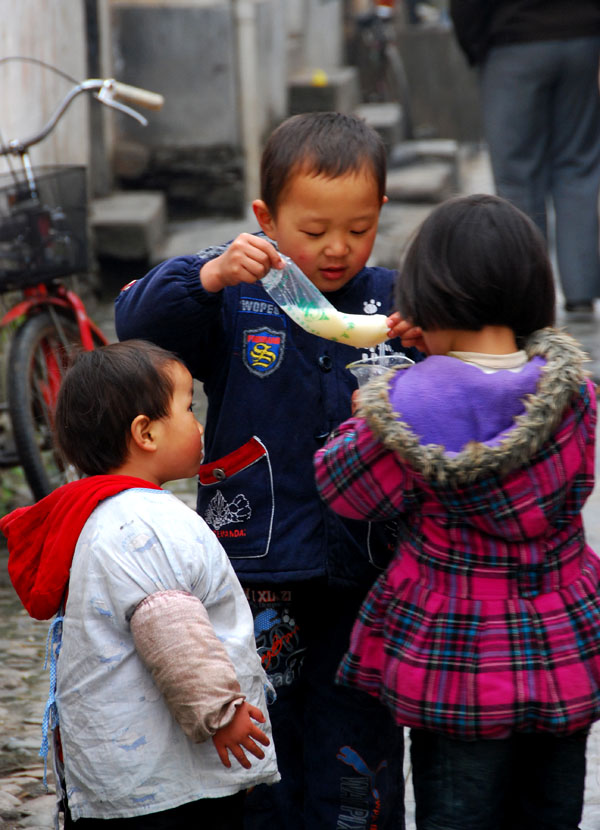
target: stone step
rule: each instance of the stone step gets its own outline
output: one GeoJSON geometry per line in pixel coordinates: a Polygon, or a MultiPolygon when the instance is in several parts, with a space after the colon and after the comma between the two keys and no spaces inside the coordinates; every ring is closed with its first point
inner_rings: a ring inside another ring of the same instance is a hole
{"type": "Polygon", "coordinates": [[[400,104],[395,102],[386,102],[384,103],[364,103],[355,108],[354,113],[362,118],[379,133],[389,153],[406,137],[406,129],[404,113],[400,104]]]}
{"type": "Polygon", "coordinates": [[[253,214],[250,210],[245,218],[233,219],[226,217],[209,217],[183,220],[169,223],[168,234],[163,243],[156,248],[150,261],[152,266],[166,259],[177,256],[194,254],[206,247],[223,244],[233,239],[243,232],[258,232],[259,227],[253,214]]]}
{"type": "Polygon", "coordinates": [[[90,217],[93,247],[96,256],[124,260],[144,260],[151,261],[155,259],[155,252],[163,245],[167,231],[167,215],[165,194],[161,191],[116,191],[108,196],[92,200],[90,208],[90,217]]]}
{"type": "Polygon", "coordinates": [[[391,148],[388,162],[390,167],[401,167],[421,160],[441,160],[453,163],[458,167],[459,155],[459,147],[458,142],[452,139],[417,139],[400,141],[391,148]]]}
{"type": "Polygon", "coordinates": [[[386,194],[391,201],[422,203],[438,203],[457,193],[457,186],[455,165],[447,161],[425,161],[415,161],[410,165],[388,170],[386,189],[386,194]]]}

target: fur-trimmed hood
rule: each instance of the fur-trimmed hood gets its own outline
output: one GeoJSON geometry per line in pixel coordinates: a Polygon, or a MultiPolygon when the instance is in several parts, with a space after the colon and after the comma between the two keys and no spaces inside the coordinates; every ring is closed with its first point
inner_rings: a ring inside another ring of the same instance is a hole
{"type": "MultiPolygon", "coordinates": [[[[372,431],[387,448],[394,451],[418,473],[433,484],[452,487],[461,487],[491,475],[504,476],[527,463],[557,430],[572,399],[586,381],[587,375],[583,367],[586,357],[575,340],[564,331],[548,328],[534,333],[527,341],[525,349],[530,359],[541,358],[539,371],[531,392],[523,396],[523,412],[511,419],[510,427],[495,437],[493,441],[471,441],[457,452],[449,452],[442,443],[423,443],[419,435],[419,417],[426,422],[431,404],[422,395],[415,419],[414,397],[424,388],[417,381],[427,371],[433,389],[438,377],[440,390],[448,386],[448,364],[442,361],[452,361],[456,367],[458,384],[461,371],[479,372],[482,384],[487,376],[478,369],[451,358],[431,358],[407,369],[400,368],[374,380],[361,390],[361,404],[358,414],[365,418],[372,431]],[[399,405],[403,397],[412,400],[413,417],[410,424],[405,421],[399,405]],[[391,399],[397,403],[395,410],[391,399]]],[[[443,413],[452,430],[452,419],[461,419],[461,406],[443,413]]],[[[462,406],[467,410],[474,400],[465,396],[462,406]]]]}

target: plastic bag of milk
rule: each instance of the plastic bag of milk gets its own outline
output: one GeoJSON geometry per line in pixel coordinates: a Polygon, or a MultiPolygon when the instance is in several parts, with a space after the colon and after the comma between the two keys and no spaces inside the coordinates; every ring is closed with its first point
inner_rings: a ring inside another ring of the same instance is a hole
{"type": "Polygon", "coordinates": [[[379,314],[369,315],[349,314],[338,311],[313,284],[290,258],[282,256],[286,264],[282,270],[271,269],[261,281],[262,286],[272,298],[290,318],[308,332],[327,339],[362,348],[371,347],[388,339],[388,328],[385,315],[379,314]]]}

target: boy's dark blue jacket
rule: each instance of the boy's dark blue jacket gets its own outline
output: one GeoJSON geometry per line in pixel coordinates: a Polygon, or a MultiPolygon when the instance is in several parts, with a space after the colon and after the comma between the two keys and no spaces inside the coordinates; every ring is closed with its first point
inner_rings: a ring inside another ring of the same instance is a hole
{"type": "MultiPolygon", "coordinates": [[[[205,435],[205,461],[200,474],[198,512],[218,535],[242,582],[287,584],[326,575],[331,581],[353,585],[369,585],[378,573],[377,567],[385,566],[392,541],[389,530],[379,526],[342,519],[327,509],[318,496],[314,482],[313,455],[334,428],[351,414],[351,395],[357,384],[345,365],[370,351],[334,342],[306,333],[281,311],[259,284],[231,286],[216,294],[208,294],[200,284],[199,271],[204,262],[221,252],[223,248],[168,260],[122,291],[116,301],[116,326],[119,339],[144,338],[179,354],[194,377],[202,381],[209,401],[205,435]]],[[[364,268],[342,289],[326,296],[336,308],[348,313],[390,313],[392,309],[394,272],[381,268],[364,268]]],[[[404,351],[398,339],[385,343],[385,351],[404,351]]],[[[419,360],[420,352],[408,349],[408,355],[419,360]]]]}

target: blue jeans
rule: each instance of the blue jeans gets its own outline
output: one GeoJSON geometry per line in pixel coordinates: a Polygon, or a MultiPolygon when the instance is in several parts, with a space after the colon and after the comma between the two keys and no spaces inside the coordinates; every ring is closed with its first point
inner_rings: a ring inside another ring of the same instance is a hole
{"type": "Polygon", "coordinates": [[[592,37],[502,45],[491,49],[480,71],[484,130],[486,135],[497,193],[512,202],[534,220],[545,235],[547,228],[547,204],[550,199],[554,207],[557,262],[562,286],[567,301],[576,302],[600,297],[600,273],[598,203],[600,187],[600,94],[598,88],[598,66],[600,54],[600,37],[592,37]]]}
{"type": "Polygon", "coordinates": [[[582,815],[585,777],[587,730],[560,738],[544,734],[517,734],[502,740],[459,741],[433,732],[411,730],[411,753],[416,806],[416,821],[418,830],[577,830],[582,815]]]}
{"type": "Polygon", "coordinates": [[[246,798],[245,830],[390,830],[404,829],[403,731],[395,725],[386,708],[367,695],[334,685],[336,670],[349,641],[350,631],[364,592],[334,589],[316,581],[293,586],[247,586],[246,591],[255,619],[255,632],[263,663],[276,688],[278,698],[269,710],[282,782],[272,786],[258,785],[246,798]]]}

